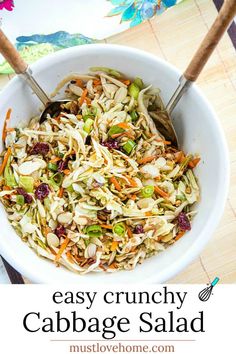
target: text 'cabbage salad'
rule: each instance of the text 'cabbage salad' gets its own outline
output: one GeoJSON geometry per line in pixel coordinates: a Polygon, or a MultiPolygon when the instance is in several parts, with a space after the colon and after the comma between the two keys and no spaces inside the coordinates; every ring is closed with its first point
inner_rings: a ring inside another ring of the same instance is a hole
{"type": "Polygon", "coordinates": [[[66,94],[72,101],[61,104],[61,111],[40,124],[39,117],[33,118],[25,128],[8,128],[11,110],[8,111],[3,131],[3,140],[7,149],[2,153],[2,164],[0,168],[0,196],[12,225],[21,238],[40,255],[81,274],[93,271],[105,271],[112,272],[124,269],[132,269],[146,258],[153,256],[175,242],[191,229],[191,219],[195,212],[190,210],[190,206],[199,200],[199,189],[193,170],[201,158],[191,155],[185,155],[183,151],[177,149],[159,133],[151,117],[164,109],[158,90],[150,86],[146,87],[140,78],[131,81],[110,68],[91,68],[91,74],[87,75],[74,74],[64,80],[60,87],[66,86],[66,94]]]}

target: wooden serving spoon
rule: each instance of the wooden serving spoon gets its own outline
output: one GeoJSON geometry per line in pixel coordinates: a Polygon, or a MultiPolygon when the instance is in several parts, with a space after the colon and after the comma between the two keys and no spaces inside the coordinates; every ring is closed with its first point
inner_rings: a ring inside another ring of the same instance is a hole
{"type": "Polygon", "coordinates": [[[155,122],[160,132],[164,135],[166,139],[172,141],[173,144],[177,146],[177,136],[171,120],[171,113],[183,95],[188,89],[197,79],[221,38],[233,20],[236,14],[236,0],[225,0],[223,5],[216,19],[197,50],[187,68],[179,80],[179,85],[166,106],[165,111],[160,112],[151,112],[151,115],[155,122]]]}
{"type": "Polygon", "coordinates": [[[62,103],[70,102],[68,100],[64,100],[52,101],[45,92],[32,75],[32,71],[29,66],[21,57],[19,53],[14,46],[6,36],[1,29],[0,31],[0,52],[16,73],[24,78],[33,91],[41,101],[45,107],[45,108],[41,115],[40,119],[40,123],[46,120],[48,114],[53,115],[60,112],[60,107],[62,103]]]}

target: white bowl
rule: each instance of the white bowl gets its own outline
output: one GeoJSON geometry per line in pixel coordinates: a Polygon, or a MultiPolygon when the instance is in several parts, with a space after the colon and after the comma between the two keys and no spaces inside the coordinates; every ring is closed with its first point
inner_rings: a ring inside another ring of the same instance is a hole
{"type": "MultiPolygon", "coordinates": [[[[62,267],[58,268],[52,263],[36,255],[18,236],[8,222],[3,206],[0,207],[1,224],[0,253],[17,270],[33,282],[38,283],[84,283],[88,284],[115,283],[151,283],[164,282],[178,273],[199,254],[210,238],[218,223],[223,212],[228,189],[229,173],[229,164],[228,153],[223,133],[216,116],[210,105],[194,84],[178,105],[173,114],[174,122],[181,146],[185,152],[199,153],[201,157],[201,162],[196,170],[201,189],[201,201],[196,207],[198,212],[193,221],[192,230],[164,252],[147,260],[132,271],[121,271],[113,274],[97,273],[81,276],[65,269],[62,267]]],[[[146,84],[152,84],[161,89],[164,102],[167,102],[177,86],[180,74],[173,66],[154,56],[142,51],[116,45],[98,44],[70,48],[48,56],[31,66],[35,77],[45,90],[49,93],[53,91],[59,81],[69,74],[75,72],[86,73],[91,66],[105,66],[114,68],[132,77],[138,76],[142,78],[146,84]]],[[[1,131],[6,111],[10,106],[13,110],[11,126],[17,126],[19,121],[27,120],[38,113],[41,104],[22,79],[15,77],[0,94],[0,101],[1,131]]]]}

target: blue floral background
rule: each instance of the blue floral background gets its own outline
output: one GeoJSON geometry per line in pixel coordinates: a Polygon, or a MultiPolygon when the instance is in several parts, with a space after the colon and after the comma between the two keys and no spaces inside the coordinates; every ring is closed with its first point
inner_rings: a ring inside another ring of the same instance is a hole
{"type": "Polygon", "coordinates": [[[130,27],[136,26],[145,20],[152,18],[155,15],[159,15],[168,8],[169,8],[184,0],[106,0],[111,2],[114,7],[108,14],[109,17],[114,16],[121,15],[121,22],[130,21],[130,27]]]}

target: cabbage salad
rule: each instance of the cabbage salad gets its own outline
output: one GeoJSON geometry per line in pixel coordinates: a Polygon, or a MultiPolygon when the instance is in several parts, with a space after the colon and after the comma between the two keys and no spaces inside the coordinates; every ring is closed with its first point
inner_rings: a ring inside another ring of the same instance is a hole
{"type": "Polygon", "coordinates": [[[81,274],[93,271],[105,271],[110,272],[133,269],[136,265],[164,250],[183,236],[191,227],[191,220],[195,212],[190,207],[199,200],[199,189],[193,170],[200,160],[198,156],[188,155],[175,147],[159,133],[151,116],[164,110],[159,90],[150,86],[146,86],[140,78],[128,79],[115,70],[101,67],[90,68],[90,74],[86,75],[73,74],[61,83],[60,88],[65,87],[65,94],[71,101],[61,104],[61,111],[40,124],[39,117],[33,118],[26,127],[8,128],[11,109],[7,113],[3,131],[3,139],[6,148],[1,155],[3,160],[0,169],[0,197],[13,227],[23,240],[41,256],[81,274]]]}

